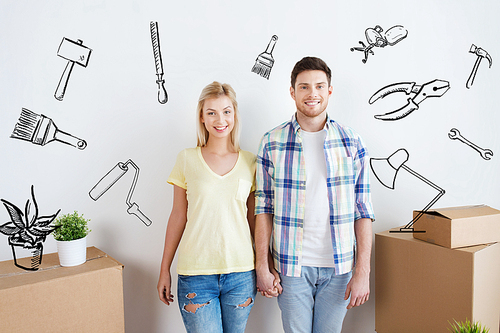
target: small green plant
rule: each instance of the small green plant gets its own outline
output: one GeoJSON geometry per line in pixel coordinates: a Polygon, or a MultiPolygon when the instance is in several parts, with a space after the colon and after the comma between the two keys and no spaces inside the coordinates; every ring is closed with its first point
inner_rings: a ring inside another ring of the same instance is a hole
{"type": "Polygon", "coordinates": [[[483,327],[482,327],[480,323],[472,323],[467,318],[465,323],[454,320],[454,324],[450,323],[451,327],[453,328],[448,328],[449,331],[453,333],[488,333],[490,329],[483,327]]]}
{"type": "Polygon", "coordinates": [[[73,211],[75,212],[71,214],[66,214],[61,216],[55,220],[54,225],[56,228],[53,233],[55,240],[60,241],[70,241],[79,239],[87,236],[90,231],[87,224],[91,220],[83,218],[83,214],[79,216],[77,211],[73,211]]]}

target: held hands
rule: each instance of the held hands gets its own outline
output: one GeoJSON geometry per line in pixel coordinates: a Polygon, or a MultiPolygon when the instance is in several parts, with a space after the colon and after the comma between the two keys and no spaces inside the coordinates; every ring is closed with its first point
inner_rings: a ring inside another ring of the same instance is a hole
{"type": "Polygon", "coordinates": [[[364,272],[360,271],[355,271],[353,276],[349,282],[346,289],[345,296],[345,300],[349,299],[350,295],[350,301],[347,307],[348,310],[354,307],[359,306],[363,304],[368,301],[370,292],[369,283],[369,273],[364,272]]]}
{"type": "Polygon", "coordinates": [[[279,273],[273,268],[269,270],[265,270],[262,272],[257,271],[257,291],[261,293],[262,296],[269,298],[276,297],[282,293],[282,287],[280,283],[279,273]]]}
{"type": "Polygon", "coordinates": [[[171,305],[169,304],[173,302],[173,296],[171,292],[171,279],[170,272],[169,271],[165,272],[161,272],[160,275],[157,287],[158,292],[160,300],[167,305],[171,305]]]}

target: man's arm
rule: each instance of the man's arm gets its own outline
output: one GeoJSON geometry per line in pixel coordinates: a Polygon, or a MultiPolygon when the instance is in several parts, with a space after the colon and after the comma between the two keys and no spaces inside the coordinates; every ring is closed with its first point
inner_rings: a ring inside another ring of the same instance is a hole
{"type": "Polygon", "coordinates": [[[345,296],[345,300],[351,297],[350,301],[347,307],[349,309],[363,304],[369,299],[370,289],[369,281],[370,275],[370,263],[372,243],[372,220],[369,218],[362,218],[355,221],[354,224],[355,235],[357,244],[357,252],[356,265],[353,276],[347,286],[345,296]]]}
{"type": "Polygon", "coordinates": [[[268,297],[277,296],[281,291],[281,287],[279,283],[279,277],[274,268],[274,264],[272,260],[272,256],[270,255],[269,244],[272,232],[273,216],[272,214],[260,214],[256,216],[255,225],[255,238],[256,260],[257,286],[258,290],[262,292],[264,296],[268,297]]]}

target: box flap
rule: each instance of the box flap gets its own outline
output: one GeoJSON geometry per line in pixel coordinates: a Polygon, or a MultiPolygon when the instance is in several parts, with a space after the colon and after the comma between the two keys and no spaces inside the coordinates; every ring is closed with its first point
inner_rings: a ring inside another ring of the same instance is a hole
{"type": "MultiPolygon", "coordinates": [[[[0,290],[3,289],[11,288],[25,284],[38,283],[52,279],[56,277],[63,277],[77,274],[81,274],[106,268],[117,267],[123,270],[123,265],[115,259],[95,247],[87,247],[87,262],[81,265],[70,267],[64,267],[60,266],[57,252],[43,255],[42,263],[37,271],[28,271],[15,266],[13,260],[0,262],[0,290]]],[[[22,258],[21,260],[30,260],[30,258],[22,258]]]]}
{"type": "Polygon", "coordinates": [[[483,204],[481,205],[476,205],[455,207],[441,208],[429,210],[424,214],[435,215],[440,215],[452,220],[455,219],[467,218],[480,216],[495,215],[499,215],[500,211],[483,204]]]}

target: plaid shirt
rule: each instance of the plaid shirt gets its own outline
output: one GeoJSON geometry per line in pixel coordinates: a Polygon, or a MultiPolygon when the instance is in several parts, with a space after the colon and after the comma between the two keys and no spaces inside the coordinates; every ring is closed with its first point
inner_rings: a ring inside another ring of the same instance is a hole
{"type": "MultiPolygon", "coordinates": [[[[306,175],[304,157],[301,141],[301,129],[294,115],[291,121],[282,124],[264,135],[261,141],[257,158],[256,189],[256,214],[273,214],[273,226],[272,251],[276,269],[285,276],[300,276],[301,269],[303,230],[305,209],[306,175]]],[[[374,219],[369,182],[369,158],[361,138],[354,131],[335,122],[327,116],[327,122],[323,130],[327,132],[324,147],[327,169],[327,185],[329,202],[331,234],[334,256],[335,274],[340,275],[351,271],[355,263],[355,244],[354,221],[363,218],[374,219]]]]}

